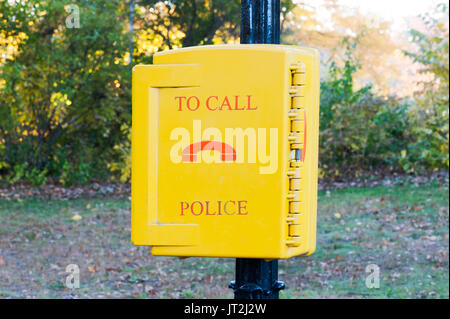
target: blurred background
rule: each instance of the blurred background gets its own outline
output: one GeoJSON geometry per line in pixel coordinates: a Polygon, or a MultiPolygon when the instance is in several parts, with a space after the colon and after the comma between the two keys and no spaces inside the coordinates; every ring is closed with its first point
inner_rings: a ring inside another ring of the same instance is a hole
{"type": "MultiPolygon", "coordinates": [[[[155,52],[191,46],[240,42],[240,0],[71,0],[0,0],[0,298],[233,298],[227,283],[234,279],[235,260],[223,258],[194,258],[182,259],[151,256],[149,248],[133,246],[130,241],[130,192],[131,68],[137,64],[150,64],[155,52]],[[74,288],[66,284],[71,269],[79,269],[80,287],[74,288]]],[[[282,0],[282,44],[316,47],[321,52],[320,163],[317,232],[317,250],[311,257],[280,260],[279,277],[287,286],[280,298],[449,298],[449,198],[448,179],[449,157],[449,1],[421,0],[282,0]]]]}
{"type": "MultiPolygon", "coordinates": [[[[240,22],[240,0],[164,1],[140,0],[129,1],[107,0],[82,1],[2,0],[0,6],[0,183],[7,184],[23,183],[37,185],[49,183],[68,185],[96,182],[128,182],[130,177],[131,66],[140,63],[151,63],[154,52],[190,46],[239,42],[240,22]]],[[[449,87],[448,36],[448,1],[378,1],[334,0],[304,1],[282,0],[282,43],[318,48],[322,54],[320,134],[320,176],[323,182],[397,174],[426,174],[438,170],[449,171],[448,92],[449,87]]]]}

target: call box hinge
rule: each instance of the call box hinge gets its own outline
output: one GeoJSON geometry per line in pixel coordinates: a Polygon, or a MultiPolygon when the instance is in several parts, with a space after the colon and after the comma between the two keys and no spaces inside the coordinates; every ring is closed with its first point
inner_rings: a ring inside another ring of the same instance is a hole
{"type": "Polygon", "coordinates": [[[296,247],[300,246],[301,242],[301,237],[288,237],[288,239],[286,241],[286,245],[290,247],[296,247]]]}
{"type": "Polygon", "coordinates": [[[291,78],[291,85],[288,92],[290,97],[291,102],[290,109],[288,113],[289,121],[289,133],[288,138],[290,154],[290,166],[287,170],[288,184],[288,192],[287,196],[288,204],[288,213],[286,218],[287,228],[287,234],[286,245],[290,247],[298,247],[301,243],[301,228],[300,217],[304,212],[304,168],[301,153],[304,148],[306,127],[305,124],[305,101],[306,69],[304,63],[298,62],[290,66],[291,78]]]}
{"type": "Polygon", "coordinates": [[[289,214],[286,220],[289,225],[299,225],[300,223],[300,214],[289,214]]]}
{"type": "Polygon", "coordinates": [[[291,64],[290,67],[290,69],[293,74],[298,73],[304,73],[306,72],[306,68],[305,64],[299,61],[299,62],[291,64]]]}

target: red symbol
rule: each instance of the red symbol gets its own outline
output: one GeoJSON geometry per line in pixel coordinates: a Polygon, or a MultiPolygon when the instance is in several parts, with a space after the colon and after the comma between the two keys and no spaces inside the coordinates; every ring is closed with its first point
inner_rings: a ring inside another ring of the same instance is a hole
{"type": "Polygon", "coordinates": [[[234,148],[227,144],[222,142],[212,141],[201,141],[203,142],[198,142],[190,145],[185,148],[182,153],[182,162],[197,162],[197,154],[201,151],[219,151],[221,154],[221,160],[225,162],[234,162],[236,159],[236,152],[234,148]]]}

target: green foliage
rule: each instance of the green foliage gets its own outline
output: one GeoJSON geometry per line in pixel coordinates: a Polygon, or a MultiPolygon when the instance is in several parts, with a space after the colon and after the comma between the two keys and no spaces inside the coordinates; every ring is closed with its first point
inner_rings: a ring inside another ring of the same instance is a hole
{"type": "MultiPolygon", "coordinates": [[[[241,0],[174,0],[170,1],[150,0],[140,0],[135,3],[144,10],[138,10],[138,25],[142,28],[151,32],[153,37],[159,37],[163,43],[161,48],[167,48],[171,49],[175,46],[179,46],[186,47],[191,46],[212,44],[215,37],[219,37],[224,44],[231,40],[235,41],[239,38],[240,30],[240,22],[241,0]]],[[[292,0],[281,0],[281,9],[283,16],[291,12],[295,5],[292,0]]]]}
{"type": "Polygon", "coordinates": [[[137,3],[148,8],[156,8],[155,13],[156,19],[146,19],[142,17],[145,22],[145,27],[155,31],[159,35],[163,37],[168,47],[172,48],[172,40],[170,35],[174,30],[181,31],[184,35],[180,44],[184,47],[202,44],[212,44],[212,40],[220,28],[227,37],[237,37],[237,32],[239,23],[240,5],[240,0],[216,0],[212,1],[196,0],[189,1],[181,0],[166,1],[162,2],[158,0],[142,0],[137,3]],[[161,29],[162,24],[165,28],[161,29]]]}
{"type": "Polygon", "coordinates": [[[440,4],[437,8],[441,13],[440,17],[436,18],[428,14],[422,17],[423,22],[427,29],[425,33],[414,29],[410,31],[412,42],[416,44],[417,51],[404,53],[422,66],[420,72],[431,76],[431,80],[419,82],[424,89],[415,96],[415,107],[413,111],[416,115],[413,127],[418,140],[408,148],[408,153],[415,158],[416,162],[423,166],[437,168],[449,168],[449,162],[449,46],[448,13],[448,4],[440,4]]]}
{"type": "Polygon", "coordinates": [[[124,63],[124,55],[128,49],[128,43],[121,17],[121,1],[97,0],[89,3],[79,2],[81,28],[67,28],[65,22],[69,13],[64,8],[73,1],[51,1],[3,2],[1,8],[3,19],[1,27],[6,37],[22,35],[24,39],[18,47],[19,55],[6,61],[0,68],[0,81],[4,79],[4,86],[0,91],[0,137],[2,147],[0,151],[2,167],[13,167],[11,182],[18,180],[22,171],[16,167],[27,167],[36,180],[45,182],[40,176],[44,173],[56,177],[64,184],[85,182],[94,177],[105,177],[108,173],[106,165],[114,154],[112,146],[125,137],[120,130],[121,123],[130,121],[130,70],[124,63]]]}
{"type": "MultiPolygon", "coordinates": [[[[448,35],[448,27],[428,15],[423,18],[425,23],[429,28],[427,33],[422,33],[416,30],[411,31],[412,41],[417,44],[417,51],[405,53],[423,66],[421,72],[433,75],[430,81],[421,83],[423,90],[417,93],[414,101],[401,101],[394,97],[380,97],[373,94],[370,85],[356,90],[353,81],[355,72],[361,67],[353,54],[359,40],[358,36],[353,40],[345,39],[342,43],[344,62],[339,64],[331,60],[328,79],[321,83],[320,152],[321,173],[329,178],[334,178],[344,175],[350,177],[377,170],[388,172],[392,171],[419,172],[436,169],[444,169],[449,167],[448,130],[449,90],[448,35]]],[[[442,12],[448,16],[448,6],[441,5],[442,12]]]]}
{"type": "MultiPolygon", "coordinates": [[[[6,55],[0,54],[0,178],[9,183],[25,182],[32,184],[42,184],[51,179],[65,185],[113,178],[122,182],[129,182],[131,166],[131,100],[130,96],[131,74],[128,63],[129,41],[128,24],[129,2],[116,0],[71,1],[32,0],[28,1],[0,1],[0,51],[7,52],[4,40],[16,47],[6,55]],[[67,5],[77,4],[80,11],[80,28],[66,27],[67,5]]],[[[402,101],[394,97],[375,96],[370,85],[356,89],[353,76],[362,67],[354,56],[360,37],[344,39],[340,46],[342,63],[338,59],[330,61],[329,75],[321,84],[320,135],[320,163],[322,175],[329,178],[350,177],[377,170],[415,172],[449,167],[448,92],[448,25],[426,14],[422,19],[428,28],[426,32],[411,30],[411,39],[418,49],[405,53],[423,67],[421,72],[432,76],[429,81],[421,83],[423,89],[414,96],[414,101],[402,101]]],[[[237,41],[239,34],[240,1],[206,0],[173,1],[135,0],[135,6],[133,63],[152,63],[151,53],[139,47],[144,42],[161,50],[177,47],[237,41]]],[[[293,0],[282,0],[282,15],[285,19],[295,7],[293,0]]],[[[440,5],[439,9],[448,20],[448,5],[440,5]]]]}
{"type": "Polygon", "coordinates": [[[118,152],[119,156],[119,160],[112,162],[108,164],[108,168],[113,172],[118,172],[119,179],[121,183],[129,182],[131,178],[131,167],[132,163],[131,158],[131,127],[126,124],[122,124],[121,130],[128,138],[122,142],[118,144],[114,145],[114,150],[118,152]]]}
{"type": "Polygon", "coordinates": [[[388,171],[398,170],[400,166],[399,161],[402,157],[402,150],[407,147],[411,139],[409,134],[410,120],[407,105],[398,101],[392,97],[376,97],[372,92],[371,86],[365,86],[357,90],[354,87],[354,74],[361,67],[353,54],[358,42],[358,38],[352,41],[347,38],[341,43],[345,52],[343,65],[339,65],[332,60],[330,64],[329,78],[321,83],[320,130],[320,165],[322,176],[329,178],[337,178],[343,175],[348,177],[357,176],[365,172],[377,169],[388,171]]]}
{"type": "Polygon", "coordinates": [[[35,168],[28,169],[28,163],[24,163],[22,164],[18,164],[14,165],[12,169],[10,170],[10,174],[6,176],[6,181],[11,184],[13,184],[19,181],[23,181],[32,185],[41,185],[46,183],[47,179],[46,174],[47,174],[47,170],[40,171],[35,168]]]}

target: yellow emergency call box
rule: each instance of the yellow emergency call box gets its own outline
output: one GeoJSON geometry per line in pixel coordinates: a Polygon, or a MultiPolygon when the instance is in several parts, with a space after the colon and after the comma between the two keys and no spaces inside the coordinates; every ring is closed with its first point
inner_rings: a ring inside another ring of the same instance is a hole
{"type": "Polygon", "coordinates": [[[319,98],[319,54],[315,49],[278,45],[215,45],[178,49],[154,54],[154,65],[138,65],[133,68],[132,111],[132,196],[131,238],[134,245],[152,245],[152,255],[250,258],[287,258],[299,255],[310,255],[315,249],[318,164],[319,98]]]}

